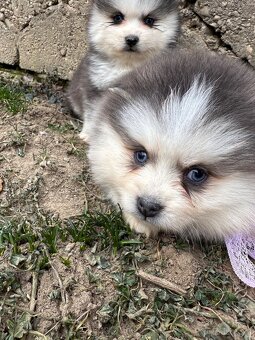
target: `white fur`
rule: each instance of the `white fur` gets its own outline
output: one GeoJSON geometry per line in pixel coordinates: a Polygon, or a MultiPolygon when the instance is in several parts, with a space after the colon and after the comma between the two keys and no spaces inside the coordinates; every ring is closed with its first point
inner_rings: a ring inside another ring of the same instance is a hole
{"type": "Polygon", "coordinates": [[[109,88],[115,80],[121,77],[134,68],[134,65],[130,65],[126,64],[125,65],[121,65],[117,62],[114,60],[105,60],[100,57],[101,56],[96,55],[92,55],[91,58],[92,61],[94,66],[90,71],[90,78],[94,86],[96,86],[98,89],[103,90],[109,88]]]}
{"type": "Polygon", "coordinates": [[[167,98],[160,114],[161,120],[157,119],[150,103],[142,98],[137,102],[132,102],[120,112],[127,134],[143,146],[149,153],[154,155],[155,160],[138,169],[131,171],[130,167],[133,157],[133,151],[126,147],[118,134],[103,121],[93,138],[89,151],[89,158],[95,180],[106,192],[111,200],[122,207],[125,217],[132,228],[139,232],[149,235],[155,234],[160,230],[168,230],[195,237],[220,238],[238,232],[246,231],[253,228],[255,213],[254,205],[255,199],[255,175],[251,173],[243,174],[239,171],[229,174],[224,172],[218,176],[210,176],[206,189],[197,191],[191,191],[189,197],[182,184],[182,175],[179,168],[180,164],[187,168],[194,165],[218,162],[230,156],[233,150],[241,150],[245,145],[246,135],[235,126],[231,120],[216,119],[204,125],[207,118],[207,114],[214,104],[211,100],[213,85],[209,87],[203,83],[199,86],[196,79],[189,90],[182,98],[178,93],[174,92],[167,98]],[[137,197],[153,197],[166,208],[157,216],[144,221],[137,209],[137,197]]]}

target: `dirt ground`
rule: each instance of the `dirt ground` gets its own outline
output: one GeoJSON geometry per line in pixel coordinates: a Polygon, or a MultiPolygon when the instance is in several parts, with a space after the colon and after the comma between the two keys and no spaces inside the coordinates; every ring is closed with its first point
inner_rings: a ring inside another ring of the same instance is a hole
{"type": "Polygon", "coordinates": [[[102,246],[105,238],[98,237],[102,229],[98,229],[89,242],[60,233],[47,240],[42,238],[44,231],[63,230],[77,219],[86,226],[84,211],[109,214],[109,205],[93,183],[86,158],[86,146],[78,137],[80,123],[71,116],[63,100],[63,84],[41,80],[37,82],[32,75],[6,75],[4,81],[22,90],[25,100],[25,109],[14,114],[8,110],[3,100],[0,105],[0,294],[0,339],[200,339],[255,339],[255,292],[241,284],[232,271],[223,245],[189,244],[187,240],[180,240],[171,235],[163,235],[157,240],[147,239],[131,233],[124,224],[120,226],[120,233],[127,233],[124,240],[115,252],[112,243],[102,246]],[[165,288],[163,279],[188,292],[176,294],[165,288]],[[139,270],[152,275],[148,280],[142,279],[139,270]],[[27,229],[31,237],[24,239],[27,229]],[[54,245],[56,250],[51,250],[54,245]]]}

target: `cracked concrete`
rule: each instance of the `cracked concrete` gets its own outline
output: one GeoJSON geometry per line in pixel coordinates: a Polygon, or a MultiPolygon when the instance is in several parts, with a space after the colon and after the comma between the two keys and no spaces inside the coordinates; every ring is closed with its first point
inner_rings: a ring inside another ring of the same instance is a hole
{"type": "Polygon", "coordinates": [[[234,54],[239,57],[248,61],[251,65],[255,66],[255,0],[242,0],[244,1],[234,0],[223,1],[219,0],[197,0],[193,11],[198,14],[202,19],[206,23],[215,30],[216,33],[220,36],[222,41],[231,48],[234,54]]]}
{"type": "MultiPolygon", "coordinates": [[[[11,65],[17,65],[23,69],[54,75],[64,79],[69,79],[86,49],[86,41],[85,30],[87,18],[87,13],[90,0],[0,0],[0,63],[11,65]]],[[[226,1],[212,0],[180,0],[180,5],[182,20],[182,36],[180,40],[180,45],[192,48],[196,47],[212,50],[224,54],[228,54],[242,58],[248,61],[251,65],[255,66],[255,0],[230,0],[226,1]]]]}

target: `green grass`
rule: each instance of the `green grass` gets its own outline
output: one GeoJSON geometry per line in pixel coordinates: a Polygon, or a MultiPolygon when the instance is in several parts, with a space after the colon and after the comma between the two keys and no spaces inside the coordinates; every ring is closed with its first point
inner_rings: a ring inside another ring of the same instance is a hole
{"type": "Polygon", "coordinates": [[[98,249],[102,250],[109,247],[115,255],[120,248],[141,243],[139,241],[130,239],[131,234],[130,230],[123,221],[121,212],[117,211],[113,211],[104,214],[98,212],[94,213],[85,213],[78,218],[70,219],[63,221],[47,216],[42,217],[38,216],[37,220],[31,220],[33,221],[2,218],[0,221],[0,255],[3,255],[7,249],[11,249],[12,256],[17,256],[22,254],[23,245],[26,245],[27,250],[30,254],[41,249],[41,244],[46,245],[50,254],[57,253],[59,243],[68,240],[80,244],[81,251],[98,243],[98,249]]]}
{"type": "Polygon", "coordinates": [[[125,246],[140,243],[136,240],[130,239],[131,233],[130,229],[126,225],[122,217],[121,212],[116,211],[112,211],[106,214],[100,213],[89,213],[87,212],[77,219],[73,220],[68,220],[66,230],[71,237],[74,242],[78,242],[82,243],[82,246],[93,246],[95,242],[99,242],[99,249],[104,249],[108,247],[111,247],[115,256],[119,249],[125,246]]]}
{"type": "Polygon", "coordinates": [[[16,86],[7,84],[0,80],[0,104],[3,104],[10,113],[14,114],[21,113],[25,111],[27,107],[27,104],[24,93],[18,88],[16,86]]]}
{"type": "MultiPolygon", "coordinates": [[[[138,239],[133,239],[133,235],[122,219],[121,211],[112,211],[105,214],[99,212],[95,213],[85,213],[78,217],[62,221],[47,215],[39,215],[35,218],[22,220],[2,218],[0,224],[0,246],[1,256],[14,266],[3,271],[0,275],[0,294],[6,297],[0,305],[0,314],[2,339],[17,339],[30,333],[32,316],[21,310],[17,309],[18,303],[23,298],[20,291],[20,278],[17,274],[21,271],[41,272],[52,268],[51,258],[57,258],[65,266],[67,271],[73,269],[72,257],[58,254],[63,245],[70,242],[78,245],[81,253],[88,249],[90,268],[84,268],[84,273],[95,294],[100,295],[104,283],[99,273],[94,270],[108,271],[113,288],[111,301],[101,305],[97,312],[97,316],[102,326],[104,333],[116,338],[120,335],[123,325],[130,321],[141,335],[141,339],[160,339],[165,340],[171,337],[178,339],[214,338],[215,334],[222,335],[230,335],[237,334],[244,337],[244,325],[255,326],[243,313],[244,304],[234,292],[230,278],[212,265],[202,272],[194,289],[190,290],[185,297],[154,286],[149,297],[142,291],[139,278],[136,274],[136,268],[148,260],[143,255],[144,242],[138,239]],[[195,317],[203,318],[209,322],[214,321],[213,328],[196,331],[191,326],[195,317]],[[220,311],[228,314],[235,311],[238,318],[236,324],[231,323],[228,319],[216,315],[220,311]],[[112,270],[113,261],[118,261],[118,270],[112,270]],[[11,319],[5,317],[10,314],[16,315],[11,319]]],[[[84,339],[84,334],[79,321],[68,314],[60,323],[66,339],[84,339]]],[[[55,286],[48,298],[52,301],[61,302],[61,287],[55,286]]],[[[71,290],[75,282],[69,282],[67,289],[71,290]]],[[[179,247],[181,242],[177,241],[175,246],[179,247]]],[[[215,248],[216,253],[221,249],[215,248]]],[[[213,246],[208,254],[213,251],[213,246]]]]}

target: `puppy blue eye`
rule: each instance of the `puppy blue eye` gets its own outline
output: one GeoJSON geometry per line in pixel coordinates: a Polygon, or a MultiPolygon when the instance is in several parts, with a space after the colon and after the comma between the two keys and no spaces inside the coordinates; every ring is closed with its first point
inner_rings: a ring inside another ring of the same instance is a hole
{"type": "Polygon", "coordinates": [[[199,167],[195,167],[187,171],[186,176],[185,176],[188,181],[192,184],[196,185],[200,185],[204,183],[208,178],[208,172],[205,170],[199,167]]]}
{"type": "Polygon", "coordinates": [[[146,164],[145,163],[148,161],[148,155],[146,151],[140,150],[142,151],[137,151],[134,153],[134,157],[136,164],[141,165],[141,166],[146,164]]]}
{"type": "Polygon", "coordinates": [[[150,17],[145,17],[144,20],[144,22],[147,26],[152,27],[154,25],[155,21],[156,20],[150,17]]]}
{"type": "Polygon", "coordinates": [[[118,24],[122,23],[122,22],[124,19],[124,15],[121,13],[119,13],[114,16],[113,17],[113,22],[114,24],[118,24]]]}

